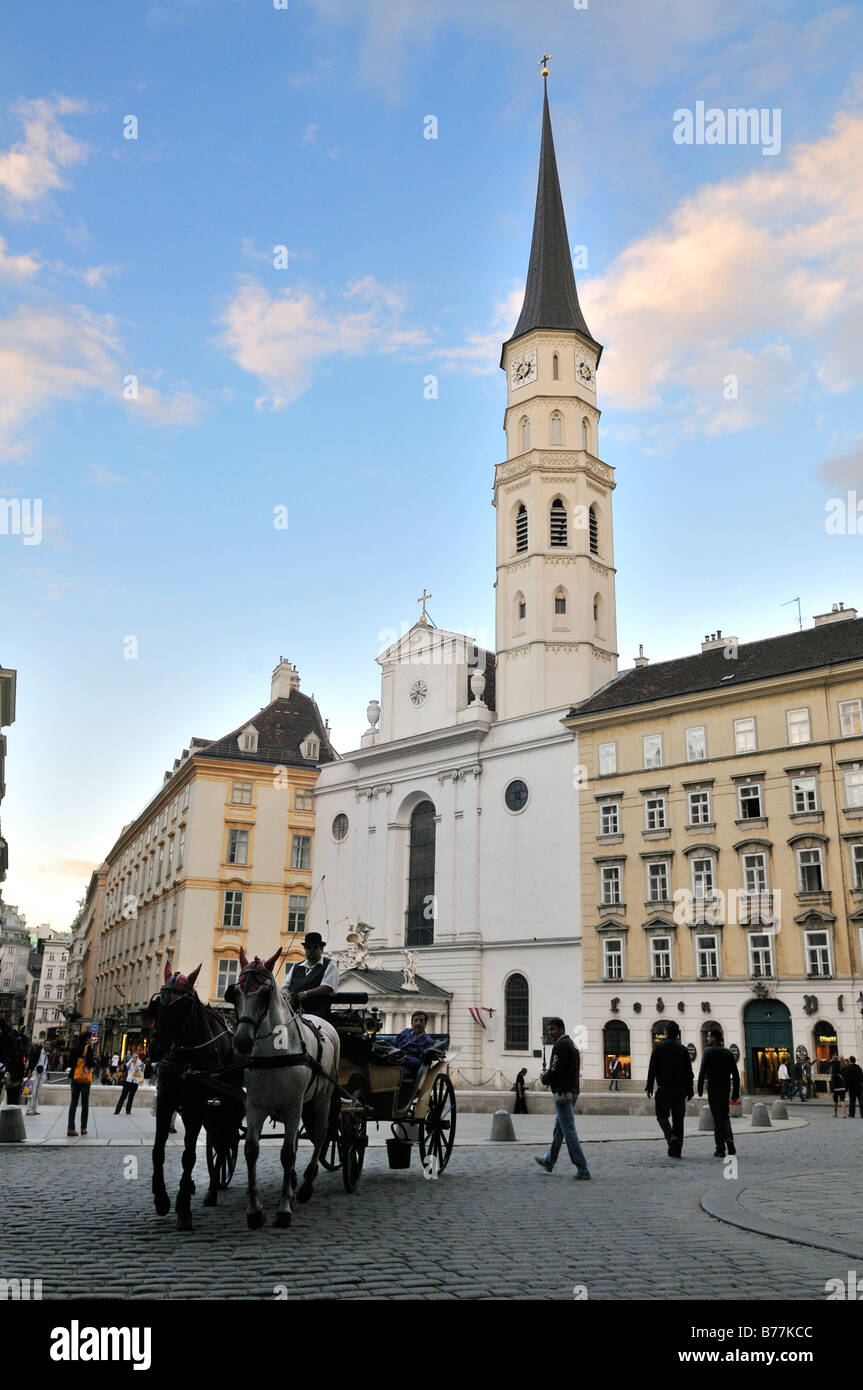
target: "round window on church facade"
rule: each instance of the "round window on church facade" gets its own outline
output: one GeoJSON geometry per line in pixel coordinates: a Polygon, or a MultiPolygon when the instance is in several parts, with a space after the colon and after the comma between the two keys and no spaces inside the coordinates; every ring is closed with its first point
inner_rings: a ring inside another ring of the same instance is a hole
{"type": "Polygon", "coordinates": [[[527,804],[529,797],[528,787],[524,781],[518,779],[510,782],[505,791],[505,802],[508,809],[512,812],[517,813],[523,810],[527,804]]]}
{"type": "Polygon", "coordinates": [[[334,819],[332,826],[332,830],[333,838],[338,842],[342,841],[347,837],[349,823],[347,817],[344,813],[340,813],[334,819]]]}

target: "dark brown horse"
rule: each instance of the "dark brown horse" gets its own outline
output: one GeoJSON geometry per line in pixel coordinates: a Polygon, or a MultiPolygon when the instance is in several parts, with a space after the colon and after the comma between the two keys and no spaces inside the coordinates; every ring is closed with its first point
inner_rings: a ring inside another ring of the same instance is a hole
{"type": "MultiPolygon", "coordinates": [[[[196,1143],[202,1127],[218,1153],[236,1137],[244,1116],[243,1069],[233,1049],[233,1038],[222,1017],[199,1000],[194,988],[201,964],[188,976],[173,971],[167,960],[162,990],[152,998],[147,1012],[155,1024],[149,1050],[150,1059],[158,1064],[156,1115],[156,1133],[153,1148],[152,1190],[157,1214],[166,1215],[172,1206],[164,1182],[165,1148],[173,1114],[179,1110],[185,1131],[181,1179],[175,1205],[178,1230],[192,1231],[191,1198],[195,1188],[192,1176],[196,1160],[196,1143]]],[[[218,1165],[214,1166],[204,1206],[216,1206],[219,1184],[218,1165]]]]}

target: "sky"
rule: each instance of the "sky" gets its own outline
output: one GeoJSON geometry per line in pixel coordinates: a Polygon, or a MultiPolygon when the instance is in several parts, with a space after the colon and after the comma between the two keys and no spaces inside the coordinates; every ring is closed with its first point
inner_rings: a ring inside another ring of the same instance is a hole
{"type": "Polygon", "coordinates": [[[799,596],[804,623],[836,602],[862,605],[863,526],[826,524],[854,491],[863,502],[863,256],[863,7],[764,0],[693,6],[690,0],[495,0],[145,0],[133,6],[91,0],[86,7],[18,6],[6,11],[0,65],[0,626],[0,664],[18,670],[17,720],[9,730],[3,825],[11,862],[3,894],[35,923],[69,926],[92,869],[151,797],[191,736],[219,738],[268,703],[272,669],[283,654],[295,663],[343,752],[356,747],[380,679],[375,654],[419,617],[418,595],[428,588],[431,619],[494,647],[494,466],[502,460],[505,384],[498,357],[520,309],[530,244],[540,135],[542,53],[551,51],[549,91],[563,194],[583,313],[605,350],[598,375],[601,456],[616,468],[615,543],[620,669],[642,645],[653,661],[691,653],[712,629],[751,640],[794,628],[799,596]],[[681,139],[701,108],[763,110],[757,142],[681,139]]]}

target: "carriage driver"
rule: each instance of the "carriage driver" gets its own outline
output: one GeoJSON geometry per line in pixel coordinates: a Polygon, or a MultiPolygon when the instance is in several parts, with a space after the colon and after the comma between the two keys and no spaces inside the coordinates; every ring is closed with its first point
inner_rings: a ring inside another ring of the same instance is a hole
{"type": "Polygon", "coordinates": [[[294,1007],[302,1007],[305,1012],[326,1019],[330,1018],[330,997],[338,990],[339,972],[335,962],[323,955],[324,942],[318,932],[308,932],[304,939],[305,964],[297,964],[290,968],[286,974],[284,987],[294,1007]]]}

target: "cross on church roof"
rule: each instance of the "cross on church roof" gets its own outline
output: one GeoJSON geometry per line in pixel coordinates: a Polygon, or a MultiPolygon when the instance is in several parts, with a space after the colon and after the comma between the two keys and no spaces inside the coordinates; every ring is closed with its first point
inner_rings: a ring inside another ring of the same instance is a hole
{"type": "Polygon", "coordinates": [[[426,601],[434,595],[428,592],[427,593],[424,585],[423,594],[416,600],[423,604],[420,622],[424,624],[427,623],[426,608],[426,601]]]}
{"type": "Polygon", "coordinates": [[[551,60],[553,55],[545,52],[539,62],[542,70],[541,74],[545,79],[549,74],[547,63],[551,60]]]}

